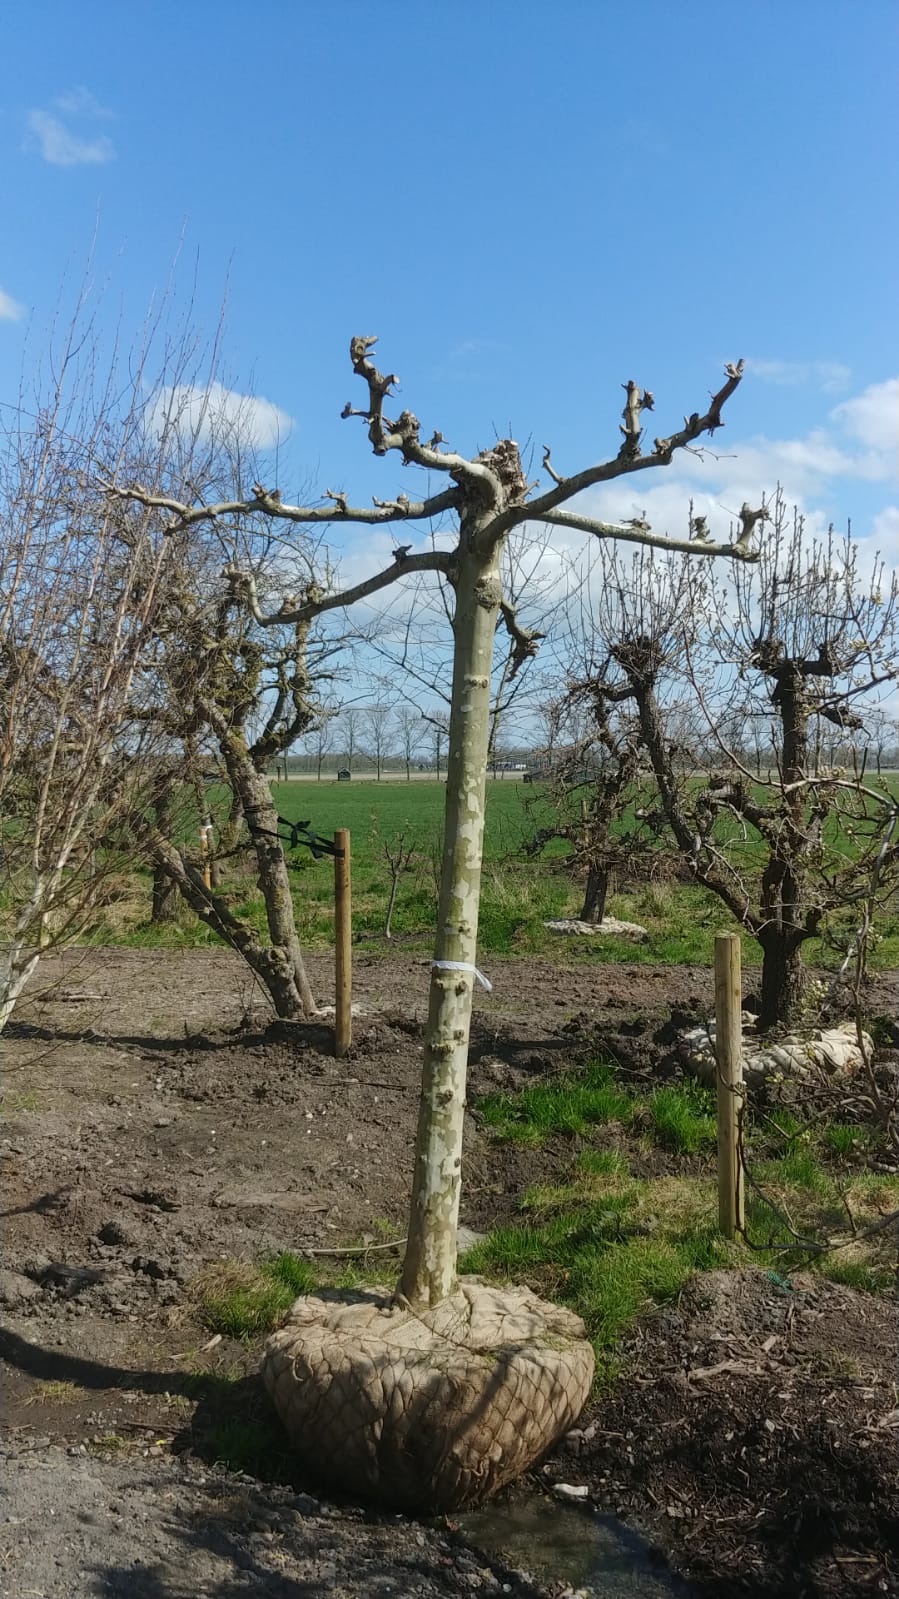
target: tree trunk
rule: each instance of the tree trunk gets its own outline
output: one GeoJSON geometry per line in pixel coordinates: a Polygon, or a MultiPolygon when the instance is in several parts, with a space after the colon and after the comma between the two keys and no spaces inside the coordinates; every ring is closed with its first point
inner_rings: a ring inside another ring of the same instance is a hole
{"type": "Polygon", "coordinates": [[[309,1017],[317,1014],[317,1008],[305,968],[296,928],[288,870],[281,841],[278,835],[278,815],[265,774],[256,770],[241,734],[236,730],[227,735],[222,746],[229,777],[240,799],[255,850],[258,869],[257,882],[265,903],[268,928],[273,948],[282,952],[293,978],[303,1014],[309,1017]]]}
{"type": "Polygon", "coordinates": [[[781,1024],[791,1025],[799,1018],[805,978],[802,948],[807,900],[806,875],[803,864],[807,846],[802,789],[798,785],[808,772],[808,715],[803,678],[795,663],[787,661],[776,676],[773,700],[780,718],[782,730],[782,774],[784,819],[779,844],[769,861],[762,879],[761,907],[763,926],[759,936],[763,951],[763,962],[760,1028],[781,1024]]]}
{"type": "Polygon", "coordinates": [[[178,891],[177,885],[158,862],[153,869],[152,901],[151,922],[154,925],[173,922],[177,919],[178,891]]]}
{"type": "Polygon", "coordinates": [[[0,1033],[2,1033],[29,978],[39,963],[39,954],[36,950],[29,953],[22,942],[18,941],[0,954],[0,1033]]]}
{"type": "Polygon", "coordinates": [[[452,1293],[456,1272],[456,1238],[461,1182],[461,1158],[468,1046],[476,954],[484,817],[492,655],[501,590],[498,547],[486,554],[473,552],[474,536],[462,528],[454,622],[454,665],[446,792],[445,835],[434,961],[432,969],[408,1240],[399,1291],[417,1309],[436,1305],[452,1293]]]}
{"type": "Polygon", "coordinates": [[[775,927],[759,935],[763,953],[760,1002],[761,1008],[758,1023],[760,1030],[780,1025],[792,1026],[799,1020],[804,992],[805,976],[801,942],[781,928],[775,927]]]}
{"type": "Polygon", "coordinates": [[[601,923],[604,917],[610,882],[610,873],[607,868],[591,866],[588,871],[583,904],[580,916],[581,921],[596,924],[601,923]]]}
{"type": "Polygon", "coordinates": [[[170,842],[154,829],[148,835],[147,848],[153,863],[165,871],[187,903],[223,942],[240,954],[268,991],[277,1015],[283,1019],[294,1020],[304,1015],[304,1004],[296,984],[293,971],[284,948],[262,946],[251,928],[235,916],[223,898],[204,885],[202,872],[185,860],[170,842]]]}
{"type": "MultiPolygon", "coordinates": [[[[177,886],[158,861],[153,866],[151,922],[154,925],[176,921],[179,896],[177,886]]],[[[174,804],[174,785],[177,777],[171,772],[163,768],[157,775],[152,792],[152,798],[157,828],[164,837],[171,838],[175,827],[174,804]]]]}

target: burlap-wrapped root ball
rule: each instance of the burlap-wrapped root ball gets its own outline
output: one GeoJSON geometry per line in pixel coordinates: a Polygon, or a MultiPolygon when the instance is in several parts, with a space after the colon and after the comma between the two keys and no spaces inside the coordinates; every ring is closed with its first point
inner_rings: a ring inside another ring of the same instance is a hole
{"type": "Polygon", "coordinates": [[[394,1304],[389,1289],[305,1297],[295,1303],[288,1323],[268,1340],[263,1362],[263,1378],[299,1457],[315,1479],[354,1496],[406,1510],[447,1510],[483,1500],[522,1473],[574,1423],[589,1395],[595,1360],[580,1319],[567,1309],[543,1302],[526,1288],[496,1289],[469,1278],[442,1304],[422,1314],[394,1304]]]}

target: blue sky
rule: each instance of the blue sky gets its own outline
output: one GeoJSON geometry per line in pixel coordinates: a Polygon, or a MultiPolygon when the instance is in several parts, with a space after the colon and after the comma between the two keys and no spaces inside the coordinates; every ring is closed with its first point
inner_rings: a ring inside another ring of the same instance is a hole
{"type": "MultiPolygon", "coordinates": [[[[894,0],[745,0],[741,3],[488,0],[438,3],[186,0],[140,5],[9,0],[0,106],[3,236],[0,242],[0,399],[14,400],[21,370],[40,352],[54,312],[72,301],[96,230],[92,273],[107,321],[135,338],[181,244],[175,295],[205,337],[213,334],[227,285],[226,382],[264,398],[293,422],[278,474],[286,494],[305,482],[385,497],[410,484],[395,464],[373,460],[360,425],[338,419],[353,390],[346,349],[352,332],[379,332],[382,364],[403,376],[403,402],[458,449],[472,450],[499,433],[550,445],[563,472],[616,452],[623,381],[631,377],[655,391],[657,431],[668,432],[719,384],[724,361],[746,356],[750,368],[714,447],[728,456],[596,492],[593,509],[624,517],[647,505],[654,525],[682,531],[688,495],[709,506],[725,534],[728,511],[781,481],[816,524],[847,519],[899,562],[896,447],[899,376],[896,309],[899,10],[894,0]]],[[[379,565],[387,534],[346,535],[350,568],[379,565]]]]}

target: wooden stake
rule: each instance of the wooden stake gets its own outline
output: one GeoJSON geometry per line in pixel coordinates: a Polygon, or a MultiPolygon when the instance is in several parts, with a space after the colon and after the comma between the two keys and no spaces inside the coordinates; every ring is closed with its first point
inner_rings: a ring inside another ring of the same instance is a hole
{"type": "Polygon", "coordinates": [[[725,933],[715,936],[715,991],[717,1082],[719,1227],[729,1241],[745,1227],[744,1183],[740,1154],[740,1135],[743,1107],[741,944],[739,934],[725,933]]]}
{"type": "Polygon", "coordinates": [[[351,873],[350,832],[346,829],[336,829],[335,837],[335,1056],[342,1058],[352,1045],[352,1021],[351,1010],[352,988],[351,921],[351,873]]]}
{"type": "Polygon", "coordinates": [[[203,864],[203,878],[204,886],[209,890],[212,886],[212,871],[210,859],[212,844],[213,823],[208,817],[200,826],[200,847],[203,864]]]}

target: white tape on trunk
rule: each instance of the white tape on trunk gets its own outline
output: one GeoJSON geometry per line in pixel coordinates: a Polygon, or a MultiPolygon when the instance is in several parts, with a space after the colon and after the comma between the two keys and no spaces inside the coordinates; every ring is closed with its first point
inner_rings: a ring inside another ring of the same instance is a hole
{"type": "Polygon", "coordinates": [[[474,965],[470,963],[447,961],[432,961],[432,970],[439,970],[458,971],[473,974],[480,985],[487,991],[492,991],[493,986],[489,979],[474,965]]]}

